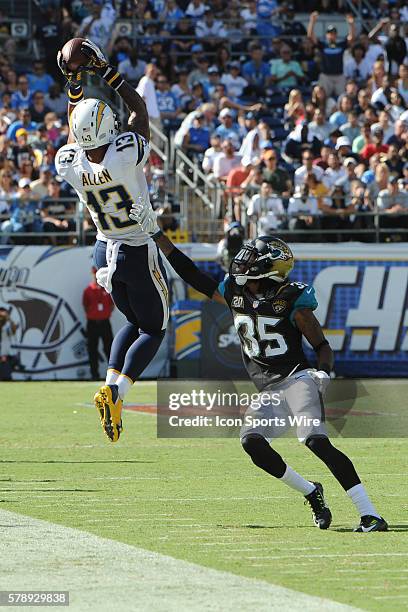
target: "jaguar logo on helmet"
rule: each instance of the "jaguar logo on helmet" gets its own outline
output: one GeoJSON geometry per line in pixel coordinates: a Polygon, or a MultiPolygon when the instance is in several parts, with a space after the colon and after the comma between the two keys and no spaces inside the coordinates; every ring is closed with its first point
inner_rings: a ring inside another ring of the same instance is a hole
{"type": "Polygon", "coordinates": [[[249,280],[256,280],[264,278],[269,278],[280,283],[285,281],[292,269],[294,264],[294,257],[292,252],[288,245],[282,240],[278,238],[269,236],[262,236],[256,238],[249,243],[244,245],[233,259],[230,268],[230,273],[234,278],[238,285],[243,285],[249,280]]]}

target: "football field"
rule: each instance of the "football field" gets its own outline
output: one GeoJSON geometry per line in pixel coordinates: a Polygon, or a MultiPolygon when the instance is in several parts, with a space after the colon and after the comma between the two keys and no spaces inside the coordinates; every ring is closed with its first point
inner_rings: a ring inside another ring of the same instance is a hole
{"type": "MultiPolygon", "coordinates": [[[[2,415],[0,473],[0,522],[3,532],[0,561],[0,590],[23,589],[46,590],[50,588],[70,591],[72,609],[149,610],[241,610],[256,609],[331,610],[348,608],[329,603],[334,602],[365,610],[405,610],[408,606],[408,563],[407,438],[341,438],[332,441],[351,456],[376,505],[391,526],[388,533],[356,534],[351,531],[359,519],[349,499],[326,469],[311,452],[292,439],[279,440],[274,445],[292,467],[308,478],[322,482],[334,518],[329,532],[313,527],[309,508],[304,506],[301,496],[254,467],[236,439],[156,439],[156,417],[148,407],[156,403],[156,387],[154,382],[137,383],[126,400],[131,406],[146,405],[146,410],[124,410],[124,434],[115,446],[105,439],[92,400],[96,383],[75,382],[37,383],[1,383],[2,415]],[[102,592],[107,607],[92,604],[90,597],[102,592]],[[108,583],[101,584],[104,574],[108,583]]],[[[408,381],[372,381],[379,389],[373,411],[380,411],[395,402],[408,394],[408,381]]]]}

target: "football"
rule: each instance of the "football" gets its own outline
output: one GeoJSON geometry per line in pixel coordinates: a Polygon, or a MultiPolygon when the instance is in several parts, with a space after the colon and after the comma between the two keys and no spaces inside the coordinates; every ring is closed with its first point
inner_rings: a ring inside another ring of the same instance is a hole
{"type": "Polygon", "coordinates": [[[85,39],[78,37],[70,40],[64,45],[61,51],[62,56],[67,65],[70,70],[76,70],[80,65],[88,65],[89,59],[81,50],[81,46],[85,39]]]}

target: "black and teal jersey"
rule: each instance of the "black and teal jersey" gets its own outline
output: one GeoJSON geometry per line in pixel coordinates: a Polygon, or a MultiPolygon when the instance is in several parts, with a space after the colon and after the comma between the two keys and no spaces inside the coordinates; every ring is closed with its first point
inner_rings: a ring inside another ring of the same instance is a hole
{"type": "Polygon", "coordinates": [[[224,297],[232,313],[235,327],[240,338],[242,354],[245,366],[256,387],[260,390],[283,379],[295,371],[311,367],[304,353],[302,343],[302,334],[296,326],[294,315],[297,309],[305,308],[316,309],[318,305],[313,288],[302,283],[286,281],[283,285],[269,280],[267,292],[258,297],[253,295],[243,287],[238,286],[232,277],[228,277],[219,284],[218,290],[224,297]]]}

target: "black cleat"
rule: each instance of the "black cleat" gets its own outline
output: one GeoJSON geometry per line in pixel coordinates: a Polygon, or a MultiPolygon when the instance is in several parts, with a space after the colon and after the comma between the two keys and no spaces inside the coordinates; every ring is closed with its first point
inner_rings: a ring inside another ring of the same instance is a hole
{"type": "Polygon", "coordinates": [[[354,530],[354,532],[366,532],[381,531],[383,532],[388,530],[388,525],[386,521],[382,517],[378,517],[370,515],[366,515],[361,517],[360,523],[354,530]]]}
{"type": "Polygon", "coordinates": [[[317,482],[313,482],[316,488],[309,494],[305,496],[306,501],[311,507],[314,524],[321,529],[329,529],[332,519],[332,515],[329,508],[327,506],[324,497],[322,484],[317,482]]]}

